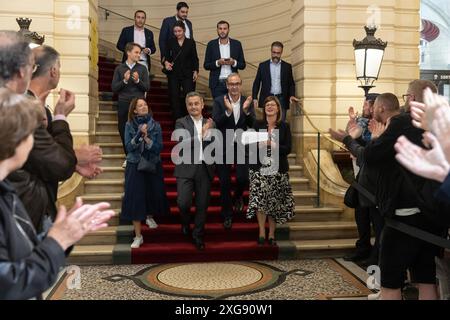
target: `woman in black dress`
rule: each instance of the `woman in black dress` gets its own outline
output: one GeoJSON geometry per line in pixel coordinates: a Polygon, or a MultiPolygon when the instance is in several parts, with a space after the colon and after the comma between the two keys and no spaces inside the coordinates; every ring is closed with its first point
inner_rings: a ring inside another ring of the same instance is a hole
{"type": "Polygon", "coordinates": [[[162,53],[162,63],[164,67],[163,71],[167,74],[168,80],[169,98],[173,116],[175,120],[187,115],[187,111],[184,101],[186,94],[195,90],[195,82],[197,81],[199,70],[199,59],[197,53],[195,40],[185,38],[185,31],[186,27],[182,21],[177,21],[173,28],[174,38],[170,39],[167,44],[166,51],[162,53]]]}
{"type": "Polygon", "coordinates": [[[255,122],[253,128],[257,131],[264,132],[268,132],[268,141],[258,143],[258,149],[263,149],[261,153],[259,151],[257,164],[250,165],[249,177],[250,179],[250,194],[247,218],[250,219],[257,215],[259,227],[259,233],[258,244],[263,245],[266,238],[266,231],[265,226],[267,218],[269,222],[269,245],[275,245],[275,234],[276,224],[283,224],[292,219],[295,214],[295,204],[292,189],[290,184],[288,172],[289,168],[288,157],[291,151],[291,142],[292,138],[289,125],[285,122],[281,120],[281,105],[279,101],[276,97],[270,96],[264,101],[264,120],[255,122]]]}

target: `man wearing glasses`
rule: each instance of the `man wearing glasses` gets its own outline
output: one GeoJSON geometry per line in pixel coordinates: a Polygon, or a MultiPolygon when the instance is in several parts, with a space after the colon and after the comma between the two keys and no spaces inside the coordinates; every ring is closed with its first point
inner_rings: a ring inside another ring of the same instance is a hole
{"type": "Polygon", "coordinates": [[[223,164],[218,163],[217,166],[221,189],[221,198],[222,216],[224,220],[224,228],[229,230],[232,226],[233,208],[238,213],[243,213],[244,204],[243,199],[243,193],[248,184],[249,166],[248,168],[247,154],[240,141],[239,133],[247,130],[252,127],[256,117],[252,97],[245,97],[241,95],[242,83],[240,75],[236,73],[231,73],[228,77],[226,83],[228,91],[225,95],[221,95],[215,99],[213,109],[213,119],[216,124],[217,129],[221,131],[223,139],[223,164]],[[233,163],[236,168],[236,185],[233,198],[231,196],[231,166],[233,163]]]}

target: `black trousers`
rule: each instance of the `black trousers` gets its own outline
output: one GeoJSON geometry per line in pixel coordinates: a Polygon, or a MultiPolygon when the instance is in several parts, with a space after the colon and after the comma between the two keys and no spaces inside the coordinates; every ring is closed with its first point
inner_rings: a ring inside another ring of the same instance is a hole
{"type": "Polygon", "coordinates": [[[226,84],[226,80],[219,80],[215,88],[211,89],[211,92],[214,99],[218,97],[226,95],[228,92],[228,90],[226,84]]]}
{"type": "Polygon", "coordinates": [[[202,239],[204,235],[204,231],[207,213],[207,209],[209,205],[210,197],[211,182],[212,182],[205,164],[198,164],[196,170],[195,177],[191,179],[183,178],[177,178],[177,189],[178,195],[177,202],[181,215],[181,221],[182,225],[190,225],[190,210],[192,206],[193,194],[195,191],[195,204],[196,208],[195,221],[195,225],[192,235],[194,239],[202,239]]]}
{"type": "Polygon", "coordinates": [[[233,199],[238,199],[242,197],[245,190],[248,186],[249,182],[249,168],[248,164],[236,164],[236,187],[234,191],[234,196],[232,199],[231,192],[231,174],[232,164],[218,164],[217,169],[220,182],[221,190],[220,198],[222,210],[221,213],[224,220],[227,219],[232,218],[233,214],[233,199]]]}
{"type": "Polygon", "coordinates": [[[168,75],[168,80],[169,100],[174,120],[176,120],[187,115],[187,111],[185,101],[184,102],[187,93],[194,91],[195,87],[192,77],[188,78],[180,78],[175,75],[168,75]]]}
{"type": "Polygon", "coordinates": [[[118,119],[118,129],[121,139],[122,142],[125,155],[127,154],[127,152],[124,138],[125,132],[125,127],[128,120],[128,114],[129,108],[131,101],[118,101],[118,107],[117,111],[118,119]]]}
{"type": "Polygon", "coordinates": [[[376,207],[371,207],[363,208],[359,207],[355,209],[355,218],[358,230],[359,238],[356,244],[357,251],[363,254],[371,254],[371,257],[378,259],[380,244],[381,235],[384,227],[384,220],[376,207]],[[372,249],[371,238],[371,224],[375,233],[375,243],[372,249]]]}

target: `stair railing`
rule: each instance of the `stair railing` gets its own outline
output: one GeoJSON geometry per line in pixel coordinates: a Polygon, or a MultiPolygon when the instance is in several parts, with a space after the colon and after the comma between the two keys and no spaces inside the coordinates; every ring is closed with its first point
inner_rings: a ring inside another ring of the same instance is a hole
{"type": "Polygon", "coordinates": [[[315,124],[308,113],[303,106],[301,102],[294,102],[295,107],[294,112],[295,116],[304,116],[313,129],[317,134],[317,173],[316,171],[317,179],[317,187],[316,191],[317,193],[315,206],[319,208],[321,205],[321,187],[320,183],[321,167],[321,139],[322,137],[334,145],[338,147],[347,151],[349,150],[342,144],[336,141],[329,137],[327,133],[319,129],[315,124]]]}

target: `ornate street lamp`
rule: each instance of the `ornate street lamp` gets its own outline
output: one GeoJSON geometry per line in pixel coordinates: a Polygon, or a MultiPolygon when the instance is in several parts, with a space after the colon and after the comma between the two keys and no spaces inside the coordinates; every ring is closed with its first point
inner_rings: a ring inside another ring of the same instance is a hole
{"type": "Polygon", "coordinates": [[[20,29],[18,32],[31,44],[29,44],[32,49],[36,47],[40,46],[44,43],[45,39],[45,36],[41,36],[37,33],[35,32],[31,32],[29,29],[32,19],[26,18],[17,18],[16,20],[20,27],[20,29]]]}
{"type": "Polygon", "coordinates": [[[385,48],[387,47],[387,42],[385,42],[380,39],[375,38],[375,33],[377,30],[377,26],[365,26],[366,36],[362,41],[353,40],[353,43],[355,54],[356,75],[361,84],[359,87],[365,91],[365,95],[367,96],[370,90],[375,87],[373,84],[378,78],[383,60],[385,48]]]}

